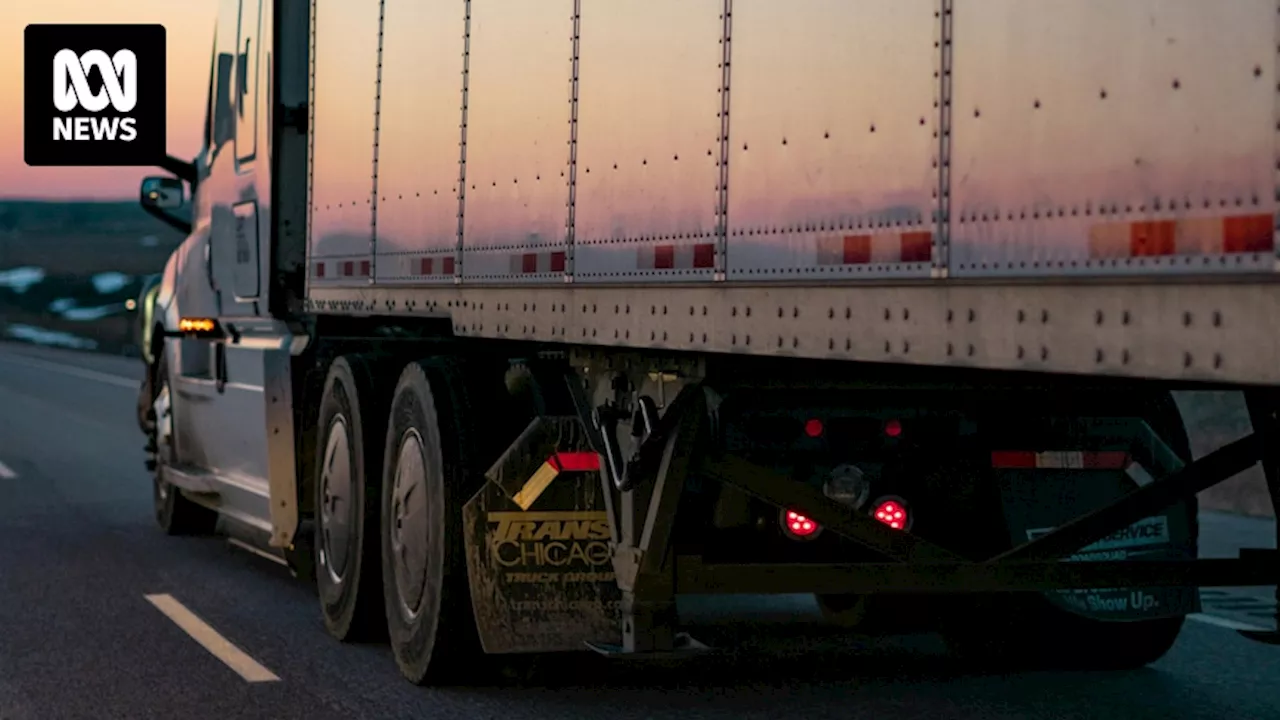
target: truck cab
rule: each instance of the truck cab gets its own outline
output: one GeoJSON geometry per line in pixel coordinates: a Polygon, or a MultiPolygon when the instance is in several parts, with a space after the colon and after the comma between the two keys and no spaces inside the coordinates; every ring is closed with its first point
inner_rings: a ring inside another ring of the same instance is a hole
{"type": "MultiPolygon", "coordinates": [[[[232,526],[231,532],[258,546],[270,535],[265,367],[271,348],[289,348],[295,337],[273,315],[292,288],[270,280],[295,274],[302,262],[269,247],[276,222],[294,223],[281,239],[293,242],[301,257],[301,223],[274,215],[273,173],[290,171],[289,160],[305,161],[296,131],[272,122],[275,113],[305,105],[305,84],[300,99],[296,96],[300,65],[280,67],[271,6],[300,6],[305,18],[305,4],[256,0],[220,0],[211,57],[202,149],[191,163],[176,163],[179,177],[155,176],[143,180],[139,199],[145,210],[174,225],[174,211],[190,202],[188,237],[169,257],[155,298],[147,351],[149,371],[139,399],[144,428],[158,424],[160,437],[148,447],[166,454],[156,481],[157,514],[166,525],[179,506],[206,524],[214,523],[214,511],[232,526]],[[291,72],[295,83],[281,82],[291,72]]],[[[296,181],[281,191],[286,196],[303,190],[296,181]]]]}

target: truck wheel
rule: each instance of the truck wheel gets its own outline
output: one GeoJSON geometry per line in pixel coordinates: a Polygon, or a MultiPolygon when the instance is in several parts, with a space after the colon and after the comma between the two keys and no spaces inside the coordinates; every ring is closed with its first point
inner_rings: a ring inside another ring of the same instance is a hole
{"type": "Polygon", "coordinates": [[[163,469],[174,462],[174,429],[172,395],[167,370],[167,362],[163,353],[159,358],[152,383],[153,397],[149,417],[149,435],[148,449],[152,456],[150,464],[153,469],[153,496],[156,520],[161,529],[168,535],[202,535],[211,533],[216,529],[217,513],[186,498],[180,490],[163,479],[163,469]]]}
{"type": "MultiPolygon", "coordinates": [[[[952,618],[954,622],[944,633],[952,650],[962,657],[986,666],[1020,670],[1045,669],[1083,670],[1124,670],[1140,668],[1159,660],[1173,647],[1185,622],[1184,616],[1135,621],[1108,622],[1080,616],[1052,605],[1042,595],[1008,594],[957,604],[962,610],[952,618]]],[[[1184,424],[1171,395],[1164,393],[1148,406],[1148,424],[1184,462],[1191,462],[1191,450],[1184,424]]],[[[1190,517],[1191,543],[1198,546],[1198,501],[1193,497],[1174,506],[1184,508],[1190,517]]]]}
{"type": "Polygon", "coordinates": [[[315,492],[315,577],[326,630],[340,641],[364,641],[378,638],[382,629],[382,604],[377,541],[379,524],[378,503],[382,456],[381,451],[385,413],[369,365],[357,356],[338,357],[328,372],[319,409],[315,492]]]}
{"type": "Polygon", "coordinates": [[[1042,597],[1025,598],[1011,596],[998,599],[986,599],[981,603],[965,603],[965,618],[955,618],[957,625],[945,633],[948,646],[960,658],[984,668],[1015,672],[1040,670],[1115,671],[1141,668],[1158,660],[1170,650],[1180,634],[1185,618],[1179,617],[1127,622],[1105,622],[1075,615],[1052,606],[1042,597]]]}
{"type": "Polygon", "coordinates": [[[384,593],[391,646],[401,673],[414,684],[437,684],[459,679],[464,672],[475,672],[481,654],[469,597],[462,510],[473,484],[467,466],[465,414],[468,410],[464,381],[449,363],[435,361],[410,363],[402,373],[392,401],[385,453],[382,510],[382,554],[384,593]]]}

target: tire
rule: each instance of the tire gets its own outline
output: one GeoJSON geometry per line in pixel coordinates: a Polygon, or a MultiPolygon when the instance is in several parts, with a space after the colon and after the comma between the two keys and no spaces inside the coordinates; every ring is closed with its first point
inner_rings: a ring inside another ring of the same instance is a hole
{"type": "Polygon", "coordinates": [[[1128,622],[1105,622],[1073,614],[1050,605],[1043,597],[1021,597],[1010,595],[984,599],[981,605],[967,603],[963,628],[954,627],[945,633],[947,643],[953,653],[968,662],[984,669],[1016,672],[1041,670],[1116,671],[1141,668],[1162,658],[1174,645],[1185,622],[1185,616],[1128,622]]]}
{"type": "Polygon", "coordinates": [[[216,529],[217,513],[190,500],[180,490],[163,479],[163,468],[174,463],[173,412],[172,393],[168,374],[166,357],[163,353],[159,356],[152,383],[152,403],[147,416],[149,465],[153,470],[153,495],[155,518],[160,528],[169,536],[194,535],[208,535],[216,529]]]}
{"type": "Polygon", "coordinates": [[[361,357],[348,356],[335,359],[327,376],[320,403],[317,424],[314,541],[314,574],[326,631],[336,639],[347,642],[379,640],[384,631],[378,550],[379,524],[379,501],[385,414],[383,394],[378,392],[371,367],[361,357]]]}
{"type": "MultiPolygon", "coordinates": [[[[1094,670],[1115,671],[1141,668],[1162,658],[1174,645],[1185,622],[1185,616],[1135,621],[1108,622],[1081,616],[1054,606],[1042,595],[1003,594],[971,602],[957,603],[963,608],[943,634],[954,653],[988,668],[1014,670],[1054,669],[1087,671],[1094,670]]],[[[1162,392],[1145,410],[1148,424],[1167,445],[1187,463],[1191,460],[1190,443],[1181,417],[1171,395],[1162,392]]],[[[1197,499],[1193,497],[1179,503],[1190,515],[1189,529],[1193,545],[1198,545],[1197,499]]]]}
{"type": "Polygon", "coordinates": [[[464,460],[475,456],[469,452],[467,420],[469,414],[464,380],[451,363],[425,360],[408,365],[402,372],[392,401],[385,453],[382,512],[382,552],[384,595],[390,642],[397,665],[405,678],[418,685],[443,684],[474,678],[483,660],[470,601],[463,531],[463,506],[479,483],[464,460]]]}
{"type": "Polygon", "coordinates": [[[862,626],[866,621],[869,613],[872,596],[864,595],[838,594],[817,594],[815,599],[820,612],[826,622],[831,625],[847,629],[853,629],[862,626]]]}

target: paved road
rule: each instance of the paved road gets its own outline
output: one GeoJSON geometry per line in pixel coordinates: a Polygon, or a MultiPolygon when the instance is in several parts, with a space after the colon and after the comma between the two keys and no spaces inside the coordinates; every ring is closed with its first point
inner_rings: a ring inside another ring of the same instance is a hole
{"type": "MultiPolygon", "coordinates": [[[[491,684],[484,687],[444,690],[418,689],[402,681],[385,646],[340,646],[323,632],[311,590],[276,566],[215,539],[166,539],[152,526],[149,482],[132,413],[137,361],[0,344],[0,720],[270,718],[527,718],[777,717],[1009,718],[1280,718],[1280,649],[1247,642],[1226,626],[1261,623],[1265,591],[1232,591],[1211,601],[1206,618],[1190,623],[1172,653],[1150,669],[1122,674],[1031,674],[1012,678],[966,674],[929,637],[867,643],[857,658],[778,659],[706,670],[634,670],[596,661],[556,663],[536,685],[491,684]],[[220,640],[244,653],[229,664],[201,645],[220,640]]],[[[1232,552],[1230,537],[1273,540],[1269,523],[1206,515],[1207,549],[1218,554],[1232,552]]]]}

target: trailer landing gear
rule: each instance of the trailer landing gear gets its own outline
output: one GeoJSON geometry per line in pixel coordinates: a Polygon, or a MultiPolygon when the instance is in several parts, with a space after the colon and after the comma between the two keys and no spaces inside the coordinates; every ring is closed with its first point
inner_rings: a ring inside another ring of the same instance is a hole
{"type": "MultiPolygon", "coordinates": [[[[660,422],[646,421],[647,434],[632,461],[610,463],[611,473],[602,473],[602,479],[620,490],[615,516],[617,532],[612,555],[613,567],[622,596],[621,617],[622,643],[618,645],[588,643],[588,647],[604,656],[661,659],[702,654],[712,649],[686,633],[676,632],[677,622],[675,602],[675,558],[671,540],[676,510],[708,418],[706,391],[696,384],[684,387],[660,422]]],[[[611,455],[618,457],[609,444],[613,434],[607,431],[601,435],[611,455]]]]}

